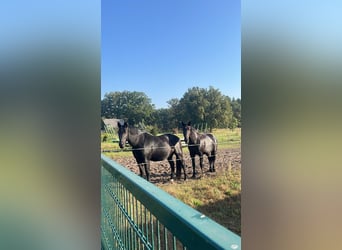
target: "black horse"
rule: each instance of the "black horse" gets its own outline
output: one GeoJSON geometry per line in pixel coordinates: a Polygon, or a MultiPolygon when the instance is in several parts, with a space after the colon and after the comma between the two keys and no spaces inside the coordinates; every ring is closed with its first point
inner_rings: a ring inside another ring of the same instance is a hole
{"type": "Polygon", "coordinates": [[[170,165],[171,169],[171,181],[174,177],[174,171],[175,167],[173,157],[173,155],[176,155],[176,165],[177,169],[176,173],[176,177],[179,178],[181,177],[181,168],[183,168],[184,176],[184,181],[187,178],[185,170],[185,166],[183,157],[183,153],[180,138],[172,134],[165,134],[158,136],[154,136],[146,132],[142,132],[136,128],[128,126],[127,121],[123,125],[118,121],[118,128],[119,144],[120,148],[124,148],[127,140],[132,147],[132,151],[135,158],[138,164],[140,172],[140,176],[143,177],[143,170],[145,167],[146,179],[149,180],[150,174],[150,161],[162,161],[167,159],[170,165]]]}
{"type": "Polygon", "coordinates": [[[186,124],[182,121],[182,126],[183,130],[184,140],[188,145],[189,152],[191,157],[193,170],[193,174],[192,178],[196,178],[195,167],[195,156],[198,155],[200,159],[201,172],[203,176],[203,155],[206,155],[208,157],[209,165],[209,172],[215,172],[215,165],[214,167],[216,157],[217,149],[217,141],[213,134],[207,133],[199,133],[196,129],[191,126],[191,121],[186,124]]]}

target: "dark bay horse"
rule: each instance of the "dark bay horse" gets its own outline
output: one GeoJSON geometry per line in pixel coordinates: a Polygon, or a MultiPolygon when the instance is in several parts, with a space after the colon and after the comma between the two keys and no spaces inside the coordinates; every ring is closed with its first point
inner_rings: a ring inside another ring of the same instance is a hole
{"type": "Polygon", "coordinates": [[[119,144],[120,148],[124,148],[126,141],[132,146],[132,151],[135,158],[139,166],[140,174],[141,178],[143,175],[143,169],[145,169],[146,179],[149,180],[150,174],[150,161],[162,161],[167,159],[170,165],[171,169],[171,180],[173,180],[175,167],[174,163],[173,156],[176,155],[176,164],[177,170],[176,175],[179,179],[181,175],[181,168],[183,168],[184,176],[184,180],[186,180],[185,164],[184,163],[182,147],[180,138],[172,134],[165,134],[158,136],[154,136],[146,132],[142,132],[136,128],[128,126],[127,121],[123,125],[118,121],[118,128],[119,144]]]}
{"type": "Polygon", "coordinates": [[[217,141],[213,134],[207,133],[199,133],[196,129],[191,126],[191,121],[186,124],[182,121],[182,126],[183,130],[184,140],[188,145],[189,152],[191,157],[193,170],[193,174],[192,178],[196,178],[195,167],[195,156],[198,155],[200,159],[201,172],[203,176],[203,155],[206,155],[208,157],[209,165],[209,172],[215,172],[215,165],[214,167],[216,157],[217,149],[217,141]]]}

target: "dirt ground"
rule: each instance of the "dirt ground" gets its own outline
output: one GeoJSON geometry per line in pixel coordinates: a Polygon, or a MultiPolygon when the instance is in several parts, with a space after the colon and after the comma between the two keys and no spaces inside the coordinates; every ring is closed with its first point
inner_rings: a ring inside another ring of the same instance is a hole
{"type": "MultiPolygon", "coordinates": [[[[229,165],[233,168],[241,168],[241,152],[240,148],[235,148],[233,149],[219,149],[217,154],[215,166],[216,172],[214,173],[208,172],[209,168],[208,161],[206,156],[204,156],[204,163],[203,174],[207,176],[215,175],[219,173],[224,170],[228,169],[229,165]]],[[[170,181],[170,175],[171,173],[170,166],[167,160],[159,162],[151,162],[150,179],[151,183],[160,184],[165,183],[170,181]]],[[[113,157],[115,161],[126,167],[137,174],[139,174],[139,168],[136,163],[135,159],[133,155],[130,157],[113,157]]],[[[191,159],[189,153],[185,152],[184,155],[185,155],[186,173],[190,179],[192,175],[192,170],[191,159]]],[[[201,174],[199,163],[199,159],[196,155],[196,172],[199,179],[201,174]]],[[[183,178],[183,172],[182,174],[182,180],[183,178]]]]}

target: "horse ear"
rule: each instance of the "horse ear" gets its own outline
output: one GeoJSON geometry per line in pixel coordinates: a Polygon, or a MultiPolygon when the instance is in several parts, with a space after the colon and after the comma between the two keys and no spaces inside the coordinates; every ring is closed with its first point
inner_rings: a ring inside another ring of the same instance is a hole
{"type": "Polygon", "coordinates": [[[128,123],[126,122],[124,122],[124,127],[127,128],[128,127],[128,123]]]}
{"type": "Polygon", "coordinates": [[[181,122],[182,126],[185,126],[186,125],[183,121],[181,122]]]}
{"type": "Polygon", "coordinates": [[[189,121],[188,124],[188,126],[191,126],[191,121],[189,121]]]}
{"type": "Polygon", "coordinates": [[[118,120],[117,125],[119,129],[121,126],[121,124],[118,120]]]}

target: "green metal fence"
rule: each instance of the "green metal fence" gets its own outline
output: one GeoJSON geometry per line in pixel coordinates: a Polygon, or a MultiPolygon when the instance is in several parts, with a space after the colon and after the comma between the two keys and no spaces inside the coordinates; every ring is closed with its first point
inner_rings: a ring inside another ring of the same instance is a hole
{"type": "Polygon", "coordinates": [[[223,227],[194,209],[188,206],[144,179],[102,154],[101,159],[102,182],[101,195],[102,205],[101,226],[101,233],[102,237],[101,244],[102,249],[205,249],[241,249],[241,238],[237,235],[223,227]]]}

